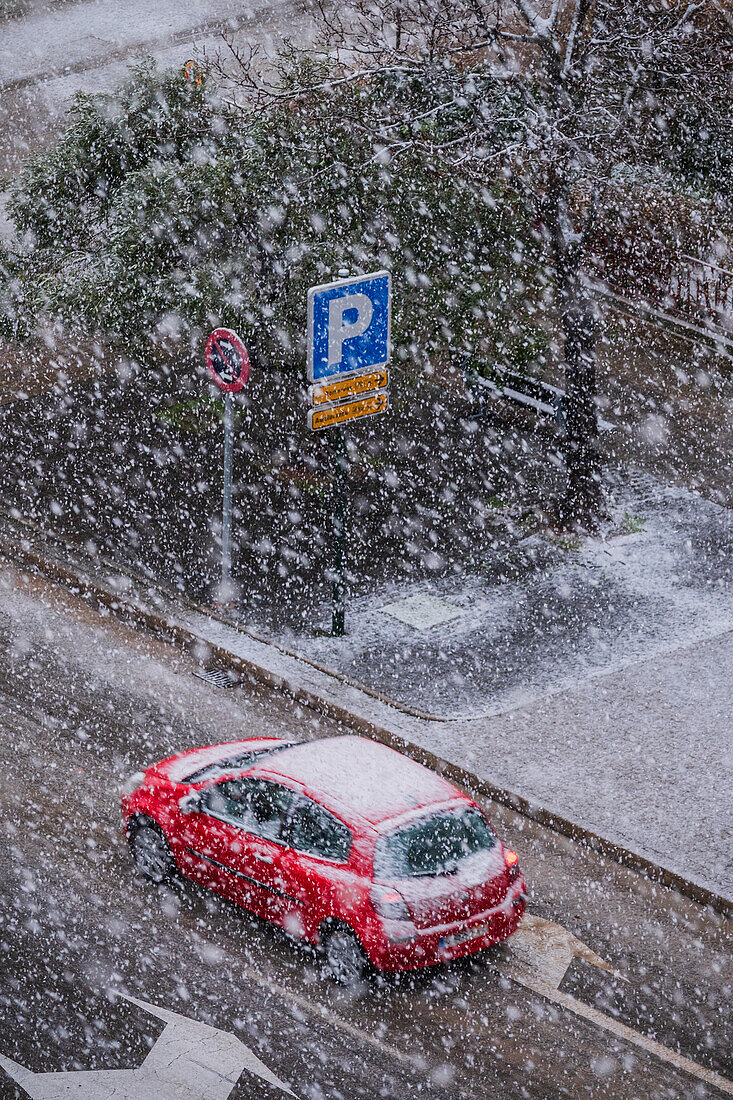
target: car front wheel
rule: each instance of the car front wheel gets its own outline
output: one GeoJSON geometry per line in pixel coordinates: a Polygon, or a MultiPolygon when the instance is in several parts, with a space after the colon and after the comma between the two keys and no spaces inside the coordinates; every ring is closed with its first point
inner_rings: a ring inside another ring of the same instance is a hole
{"type": "Polygon", "coordinates": [[[368,960],[356,935],[347,928],[337,927],[327,934],[323,949],[324,964],[328,976],[337,983],[346,986],[358,984],[365,978],[368,971],[368,960]]]}
{"type": "Polygon", "coordinates": [[[175,862],[166,838],[158,828],[151,824],[143,823],[131,830],[130,845],[133,862],[136,868],[144,877],[157,884],[161,884],[171,876],[175,868],[175,862]]]}

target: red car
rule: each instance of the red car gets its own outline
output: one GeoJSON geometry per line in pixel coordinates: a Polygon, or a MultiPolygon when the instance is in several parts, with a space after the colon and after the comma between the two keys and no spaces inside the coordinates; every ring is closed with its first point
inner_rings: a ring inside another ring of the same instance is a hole
{"type": "Polygon", "coordinates": [[[517,928],[526,907],[526,887],[515,853],[505,848],[478,805],[446,780],[388,747],[357,736],[338,736],[299,745],[272,739],[251,739],[183,752],[156,764],[129,780],[122,796],[123,823],[137,869],[156,883],[177,870],[322,949],[327,968],[336,980],[347,983],[361,979],[369,966],[392,971],[426,966],[463,956],[509,936],[517,928]]]}

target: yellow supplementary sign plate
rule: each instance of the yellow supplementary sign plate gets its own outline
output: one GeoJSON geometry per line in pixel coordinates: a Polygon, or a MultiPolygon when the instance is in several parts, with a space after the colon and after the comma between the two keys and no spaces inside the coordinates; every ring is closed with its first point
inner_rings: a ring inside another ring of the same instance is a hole
{"type": "Polygon", "coordinates": [[[309,427],[313,430],[320,430],[335,426],[349,421],[376,414],[386,412],[389,402],[388,393],[383,391],[358,400],[322,409],[310,410],[308,414],[309,427]]]}
{"type": "Polygon", "coordinates": [[[344,401],[386,388],[389,382],[388,371],[384,368],[364,374],[355,376],[328,384],[315,385],[310,388],[311,403],[316,407],[327,404],[344,401]]]}

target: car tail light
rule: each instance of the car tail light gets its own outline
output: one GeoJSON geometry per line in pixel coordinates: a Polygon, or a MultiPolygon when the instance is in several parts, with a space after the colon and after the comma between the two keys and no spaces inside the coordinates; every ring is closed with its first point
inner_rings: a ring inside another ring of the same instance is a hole
{"type": "Polygon", "coordinates": [[[509,881],[513,881],[519,876],[520,872],[517,853],[510,849],[506,849],[504,855],[509,877],[509,881]]]}
{"type": "Polygon", "coordinates": [[[387,919],[404,920],[411,920],[411,914],[404,899],[400,893],[392,888],[381,886],[373,886],[370,893],[370,899],[373,907],[377,914],[387,919]]]}

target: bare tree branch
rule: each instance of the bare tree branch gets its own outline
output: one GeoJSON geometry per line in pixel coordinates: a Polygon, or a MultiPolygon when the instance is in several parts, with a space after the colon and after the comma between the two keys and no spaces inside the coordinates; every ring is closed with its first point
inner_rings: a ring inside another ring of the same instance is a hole
{"type": "Polygon", "coordinates": [[[573,14],[565,48],[562,70],[563,78],[567,75],[573,62],[574,54],[575,41],[579,30],[582,26],[590,4],[590,0],[575,0],[573,14]]]}

